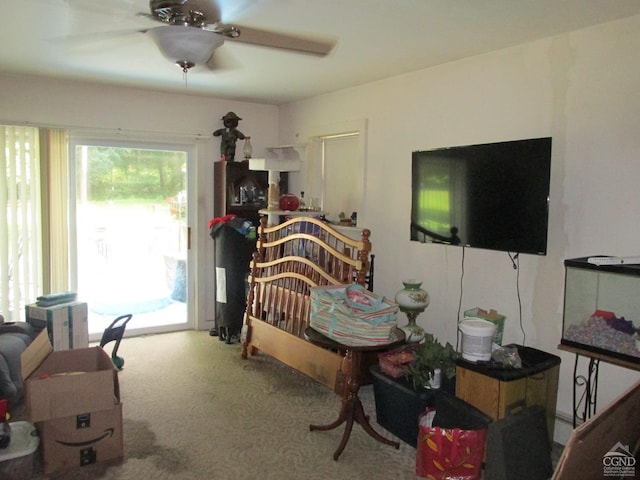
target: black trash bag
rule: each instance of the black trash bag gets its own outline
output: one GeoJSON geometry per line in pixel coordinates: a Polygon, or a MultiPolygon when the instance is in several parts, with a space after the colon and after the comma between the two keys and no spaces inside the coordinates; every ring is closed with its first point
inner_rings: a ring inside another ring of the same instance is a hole
{"type": "Polygon", "coordinates": [[[250,239],[238,230],[238,225],[244,225],[245,219],[232,219],[225,223],[216,223],[211,230],[211,235],[215,243],[216,291],[216,310],[215,327],[219,340],[231,343],[239,338],[246,306],[247,286],[247,277],[249,273],[249,264],[256,247],[256,239],[250,239]]]}

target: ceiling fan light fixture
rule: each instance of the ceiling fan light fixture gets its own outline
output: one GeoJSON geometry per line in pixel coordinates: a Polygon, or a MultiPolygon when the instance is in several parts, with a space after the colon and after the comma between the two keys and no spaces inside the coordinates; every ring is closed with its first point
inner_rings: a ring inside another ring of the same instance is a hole
{"type": "Polygon", "coordinates": [[[213,32],[194,27],[179,25],[168,25],[158,27],[148,30],[148,32],[164,56],[184,69],[186,65],[191,65],[187,69],[195,65],[205,63],[211,58],[215,49],[222,45],[224,41],[221,36],[213,32]]]}
{"type": "Polygon", "coordinates": [[[175,61],[176,65],[182,69],[183,73],[187,74],[190,69],[196,65],[191,62],[182,60],[176,62],[175,61]]]}

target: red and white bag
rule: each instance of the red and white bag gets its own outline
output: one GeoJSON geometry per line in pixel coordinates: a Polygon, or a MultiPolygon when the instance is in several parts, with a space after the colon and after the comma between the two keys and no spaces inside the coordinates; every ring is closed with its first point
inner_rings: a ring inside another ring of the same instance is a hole
{"type": "Polygon", "coordinates": [[[419,430],[417,446],[416,467],[416,476],[430,480],[480,480],[487,435],[487,428],[475,430],[465,430],[458,428],[444,428],[437,426],[433,426],[433,419],[436,413],[435,409],[428,408],[419,418],[419,430]]]}

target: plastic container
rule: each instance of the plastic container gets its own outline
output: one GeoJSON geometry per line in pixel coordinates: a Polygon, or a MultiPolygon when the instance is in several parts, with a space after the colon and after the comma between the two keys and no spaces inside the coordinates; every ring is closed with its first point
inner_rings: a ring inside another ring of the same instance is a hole
{"type": "Polygon", "coordinates": [[[10,443],[11,435],[11,425],[6,421],[0,422],[0,450],[7,448],[10,443]]]}
{"type": "Polygon", "coordinates": [[[404,378],[392,378],[381,372],[379,366],[373,365],[370,369],[373,384],[377,423],[385,429],[411,446],[416,447],[419,427],[418,422],[419,415],[429,406],[433,406],[435,401],[435,390],[426,390],[418,391],[414,390],[410,382],[404,378]]]}
{"type": "Polygon", "coordinates": [[[39,445],[39,439],[35,426],[29,422],[23,421],[10,423],[11,429],[11,442],[7,448],[0,450],[0,478],[4,480],[21,480],[30,478],[33,476],[37,450],[39,445]]]}
{"type": "Polygon", "coordinates": [[[459,428],[465,430],[487,429],[493,419],[471,404],[459,398],[453,393],[442,391],[435,397],[434,405],[437,412],[432,424],[445,428],[459,428]]]}
{"type": "Polygon", "coordinates": [[[502,346],[504,326],[506,318],[505,316],[499,313],[493,308],[488,311],[478,307],[464,311],[464,318],[478,318],[489,321],[496,324],[496,330],[493,339],[494,346],[502,346]]]}
{"type": "Polygon", "coordinates": [[[459,324],[459,328],[462,333],[462,357],[467,360],[472,361],[489,361],[491,358],[492,345],[496,327],[495,323],[481,319],[474,318],[462,320],[459,324]]]}

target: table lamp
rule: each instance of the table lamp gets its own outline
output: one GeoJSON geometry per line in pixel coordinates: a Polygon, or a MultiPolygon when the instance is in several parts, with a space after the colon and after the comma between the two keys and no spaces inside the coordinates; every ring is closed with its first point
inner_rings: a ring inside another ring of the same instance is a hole
{"type": "Polygon", "coordinates": [[[412,343],[420,343],[425,337],[425,330],[416,323],[417,316],[425,310],[431,301],[428,292],[421,288],[422,282],[415,279],[408,279],[402,281],[404,288],[397,292],[395,297],[395,301],[399,306],[399,310],[405,313],[408,319],[408,324],[400,328],[404,331],[407,342],[412,343]]]}

